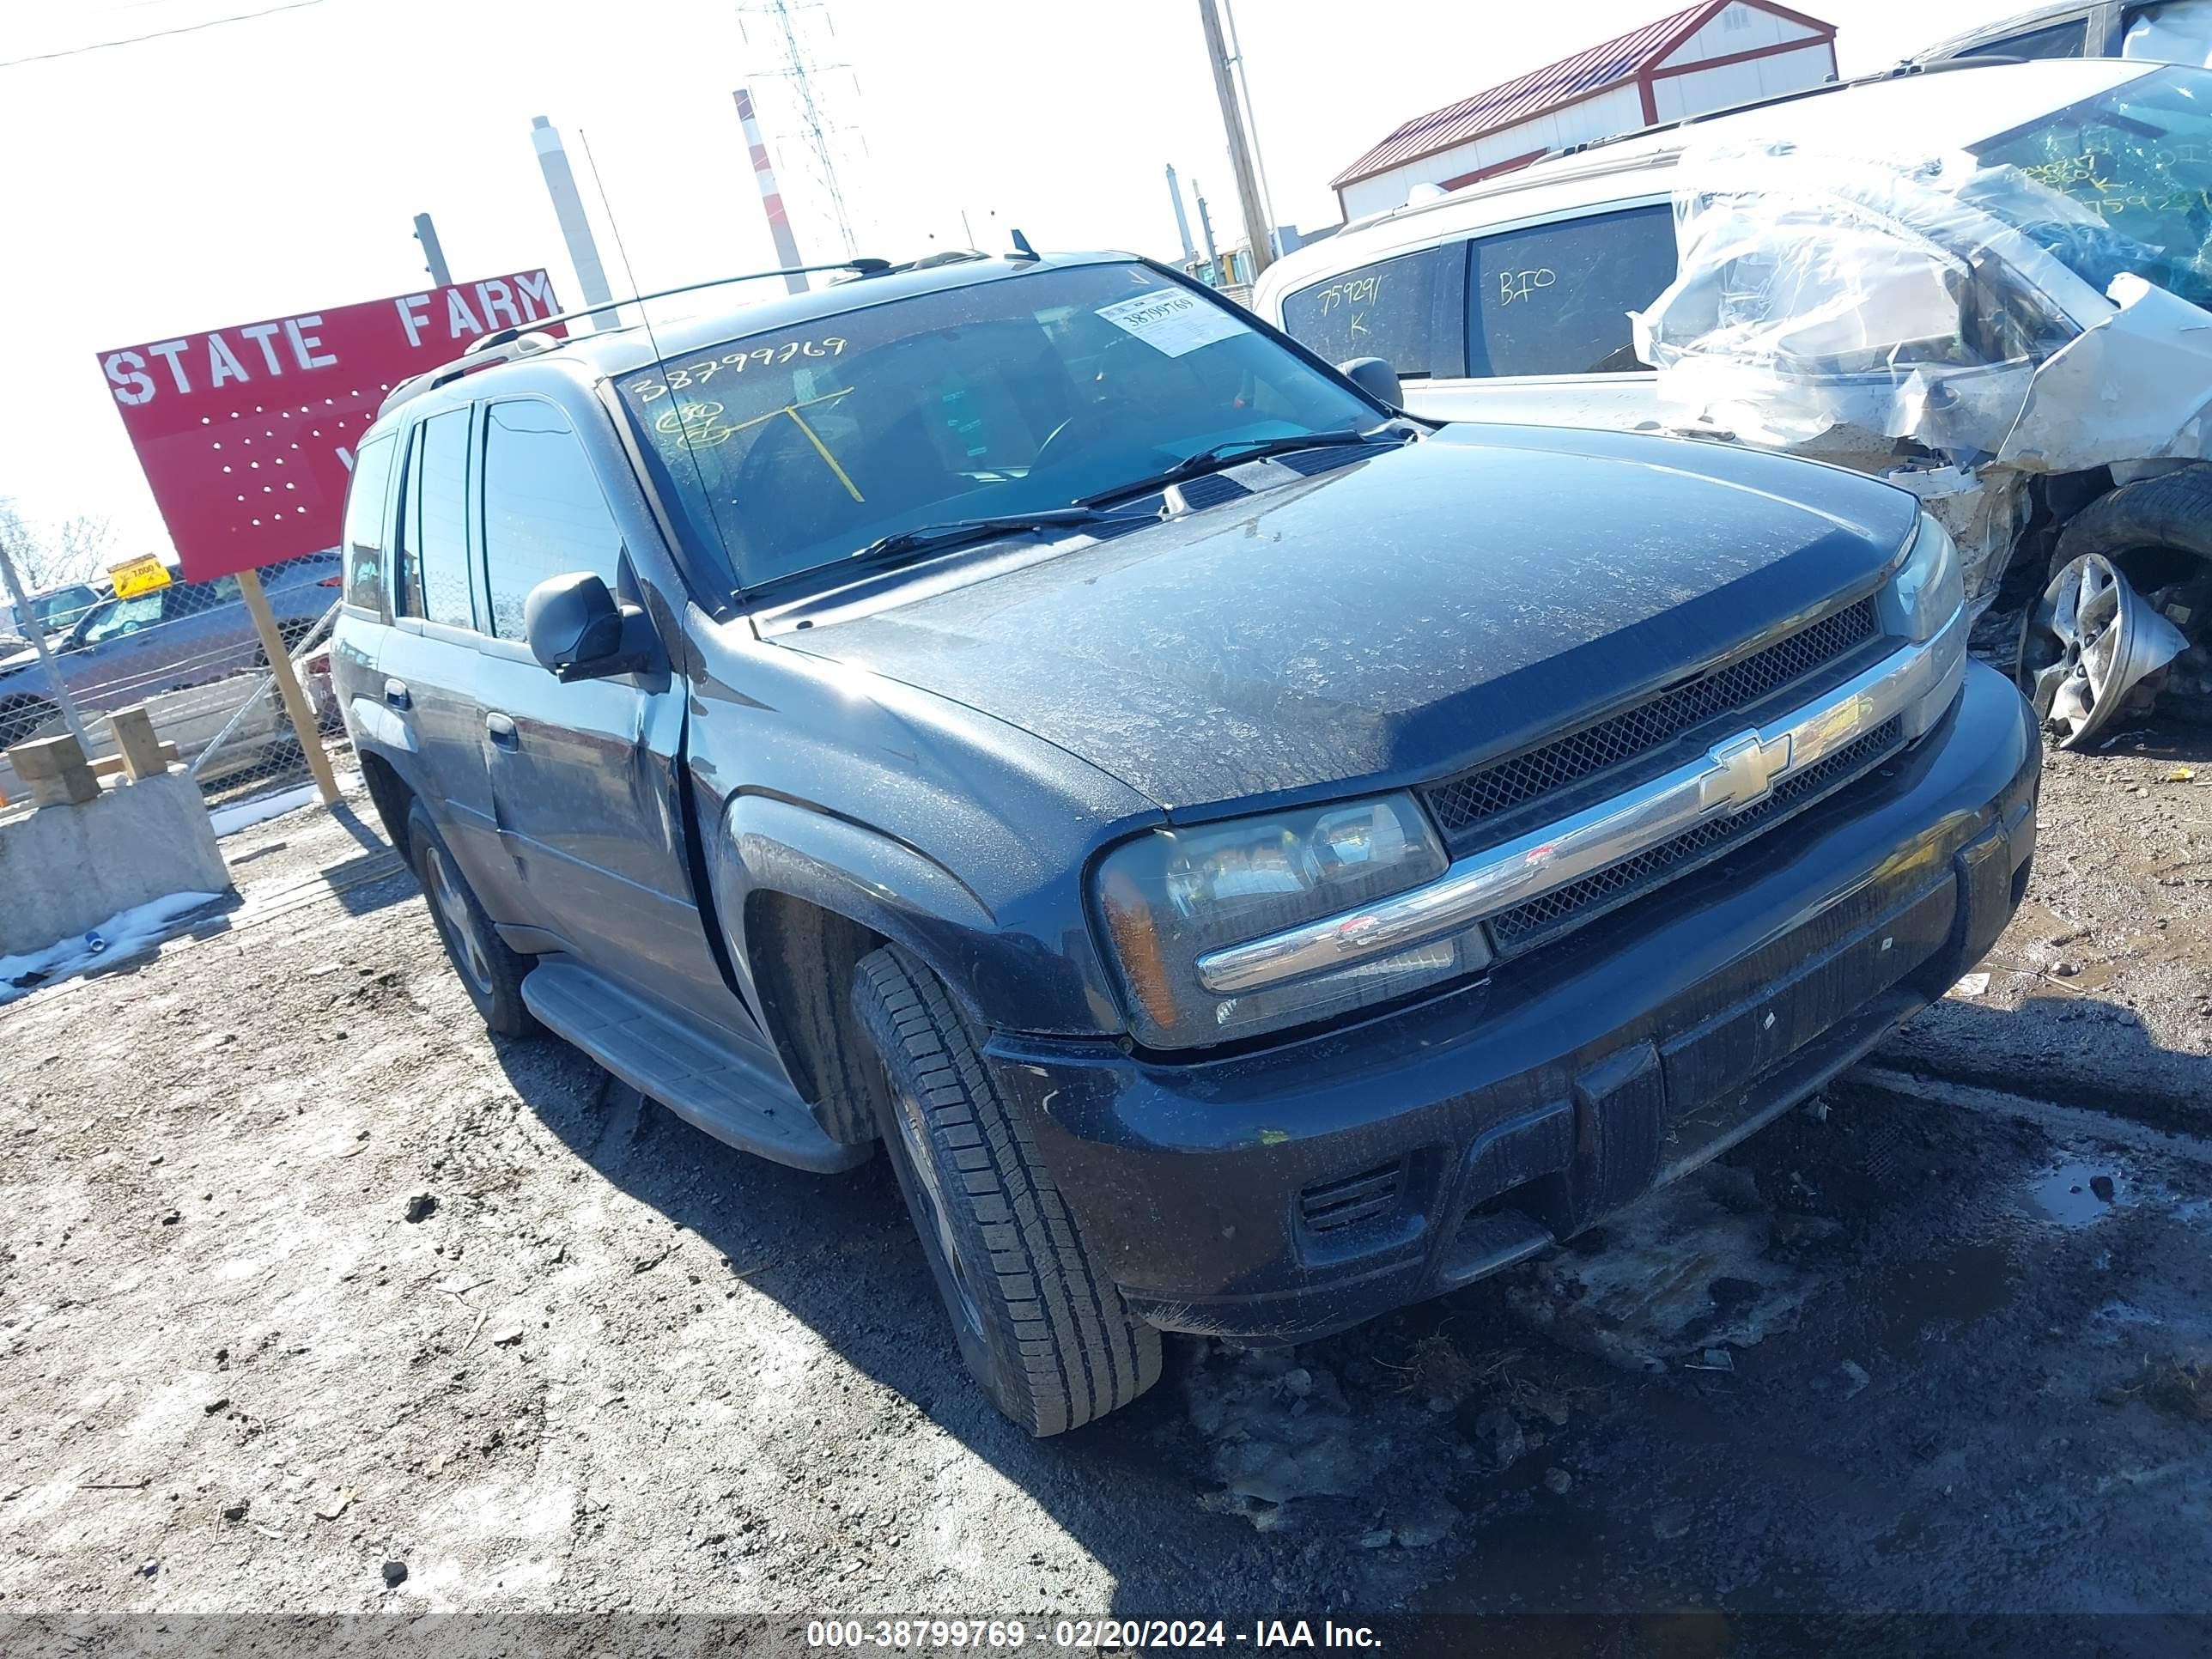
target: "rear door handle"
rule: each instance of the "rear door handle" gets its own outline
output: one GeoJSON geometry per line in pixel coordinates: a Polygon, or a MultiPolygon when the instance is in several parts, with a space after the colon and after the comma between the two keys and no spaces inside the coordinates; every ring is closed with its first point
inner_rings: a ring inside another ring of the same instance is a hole
{"type": "Polygon", "coordinates": [[[384,688],[384,697],[388,706],[397,709],[407,709],[412,705],[409,687],[403,682],[395,678],[386,678],[384,688]]]}
{"type": "Polygon", "coordinates": [[[486,715],[486,729],[490,740],[496,746],[511,750],[518,746],[517,729],[513,720],[503,713],[491,712],[486,715]]]}

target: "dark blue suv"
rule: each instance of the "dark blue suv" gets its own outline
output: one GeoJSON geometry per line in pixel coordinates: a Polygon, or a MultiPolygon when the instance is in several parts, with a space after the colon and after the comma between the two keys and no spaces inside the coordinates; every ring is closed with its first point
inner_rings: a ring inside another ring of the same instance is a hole
{"type": "Polygon", "coordinates": [[[1018,256],[882,269],[795,296],[570,339],[517,335],[398,390],[358,450],[333,671],[375,805],[419,870],[453,962],[495,1032],[546,1027],[715,1137],[806,1170],[847,1170],[886,1143],[969,1366],[1011,1417],[1042,1435],[1123,1405],[1158,1376],[1162,1329],[1288,1341],[1334,1330],[1522,1260],[1736,1142],[1850,1064],[1978,959],[2019,902],[2033,845],[2039,747],[2029,710],[2005,678],[1969,660],[1955,551],[1910,496],[1858,475],[1728,447],[1594,432],[1424,424],[1399,412],[1386,365],[1334,368],[1176,272],[1124,255],[1018,256]]]}

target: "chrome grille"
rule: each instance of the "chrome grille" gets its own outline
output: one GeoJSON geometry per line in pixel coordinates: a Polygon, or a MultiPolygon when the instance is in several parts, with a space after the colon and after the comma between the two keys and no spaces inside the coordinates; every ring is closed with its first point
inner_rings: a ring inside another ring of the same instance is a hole
{"type": "Polygon", "coordinates": [[[1893,719],[1795,775],[1782,780],[1765,799],[1732,816],[1713,819],[1647,851],[1492,917],[1489,924],[1500,956],[1514,954],[1632,900],[1663,880],[1675,879],[1810,805],[1873,767],[1900,745],[1902,721],[1893,719]]]}
{"type": "Polygon", "coordinates": [[[1482,822],[1650,751],[1719,716],[1754,705],[1782,689],[1812,675],[1875,637],[1877,627],[1874,598],[1869,597],[1745,658],[1674,687],[1638,706],[1516,756],[1492,763],[1423,792],[1442,831],[1450,840],[1482,822]]]}

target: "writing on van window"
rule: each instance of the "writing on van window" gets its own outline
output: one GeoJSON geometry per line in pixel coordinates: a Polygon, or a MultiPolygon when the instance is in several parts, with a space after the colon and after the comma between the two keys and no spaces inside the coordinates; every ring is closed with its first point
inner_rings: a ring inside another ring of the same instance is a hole
{"type": "Polygon", "coordinates": [[[1281,314],[1285,330],[1329,362],[1376,356],[1391,363],[1402,379],[1458,372],[1459,316],[1463,307],[1467,263],[1463,244],[1454,244],[1407,254],[1343,273],[1284,297],[1281,314]]]}
{"type": "Polygon", "coordinates": [[[1319,291],[1316,319],[1325,318],[1341,306],[1344,313],[1341,321],[1345,343],[1370,334],[1367,314],[1379,295],[1382,281],[1380,274],[1372,274],[1354,279],[1334,283],[1319,291]]]}
{"type": "Polygon", "coordinates": [[[626,389],[643,404],[674,392],[709,382],[716,374],[743,373],[749,366],[781,367],[801,357],[819,358],[842,356],[848,342],[841,336],[827,336],[811,339],[787,341],[742,349],[664,369],[665,380],[648,376],[629,383],[626,389]]]}
{"type": "Polygon", "coordinates": [[[1643,368],[1634,354],[1628,313],[1646,307],[1674,276],[1675,249],[1671,210],[1663,203],[1515,228],[1474,240],[1468,249],[1468,361],[1472,374],[1505,376],[1628,373],[1643,368]]]}
{"type": "Polygon", "coordinates": [[[1340,305],[1347,307],[1362,307],[1372,303],[1378,298],[1382,279],[1379,274],[1371,274],[1353,280],[1334,283],[1318,290],[1316,296],[1317,317],[1326,317],[1340,305]]]}
{"type": "Polygon", "coordinates": [[[1502,271],[1498,274],[1500,305],[1508,305],[1531,298],[1536,292],[1553,287],[1557,280],[1557,273],[1547,266],[1534,269],[1502,271]]]}

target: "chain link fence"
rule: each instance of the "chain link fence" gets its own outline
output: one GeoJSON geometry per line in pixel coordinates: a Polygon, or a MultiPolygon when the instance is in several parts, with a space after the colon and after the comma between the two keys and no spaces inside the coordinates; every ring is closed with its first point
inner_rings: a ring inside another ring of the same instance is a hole
{"type": "MultiPolygon", "coordinates": [[[[129,599],[103,598],[48,641],[52,664],[82,714],[95,760],[110,750],[103,714],[143,702],[149,708],[159,739],[173,744],[212,806],[233,804],[310,781],[305,757],[286,714],[237,578],[228,575],[204,582],[179,582],[129,599]]],[[[326,740],[343,743],[343,726],[329,683],[325,647],[340,597],[341,558],[331,550],[263,568],[259,574],[279,629],[326,740]]],[[[58,693],[33,652],[26,648],[0,661],[0,748],[66,730],[58,693]]],[[[12,775],[0,765],[0,791],[16,795],[12,775]]]]}

